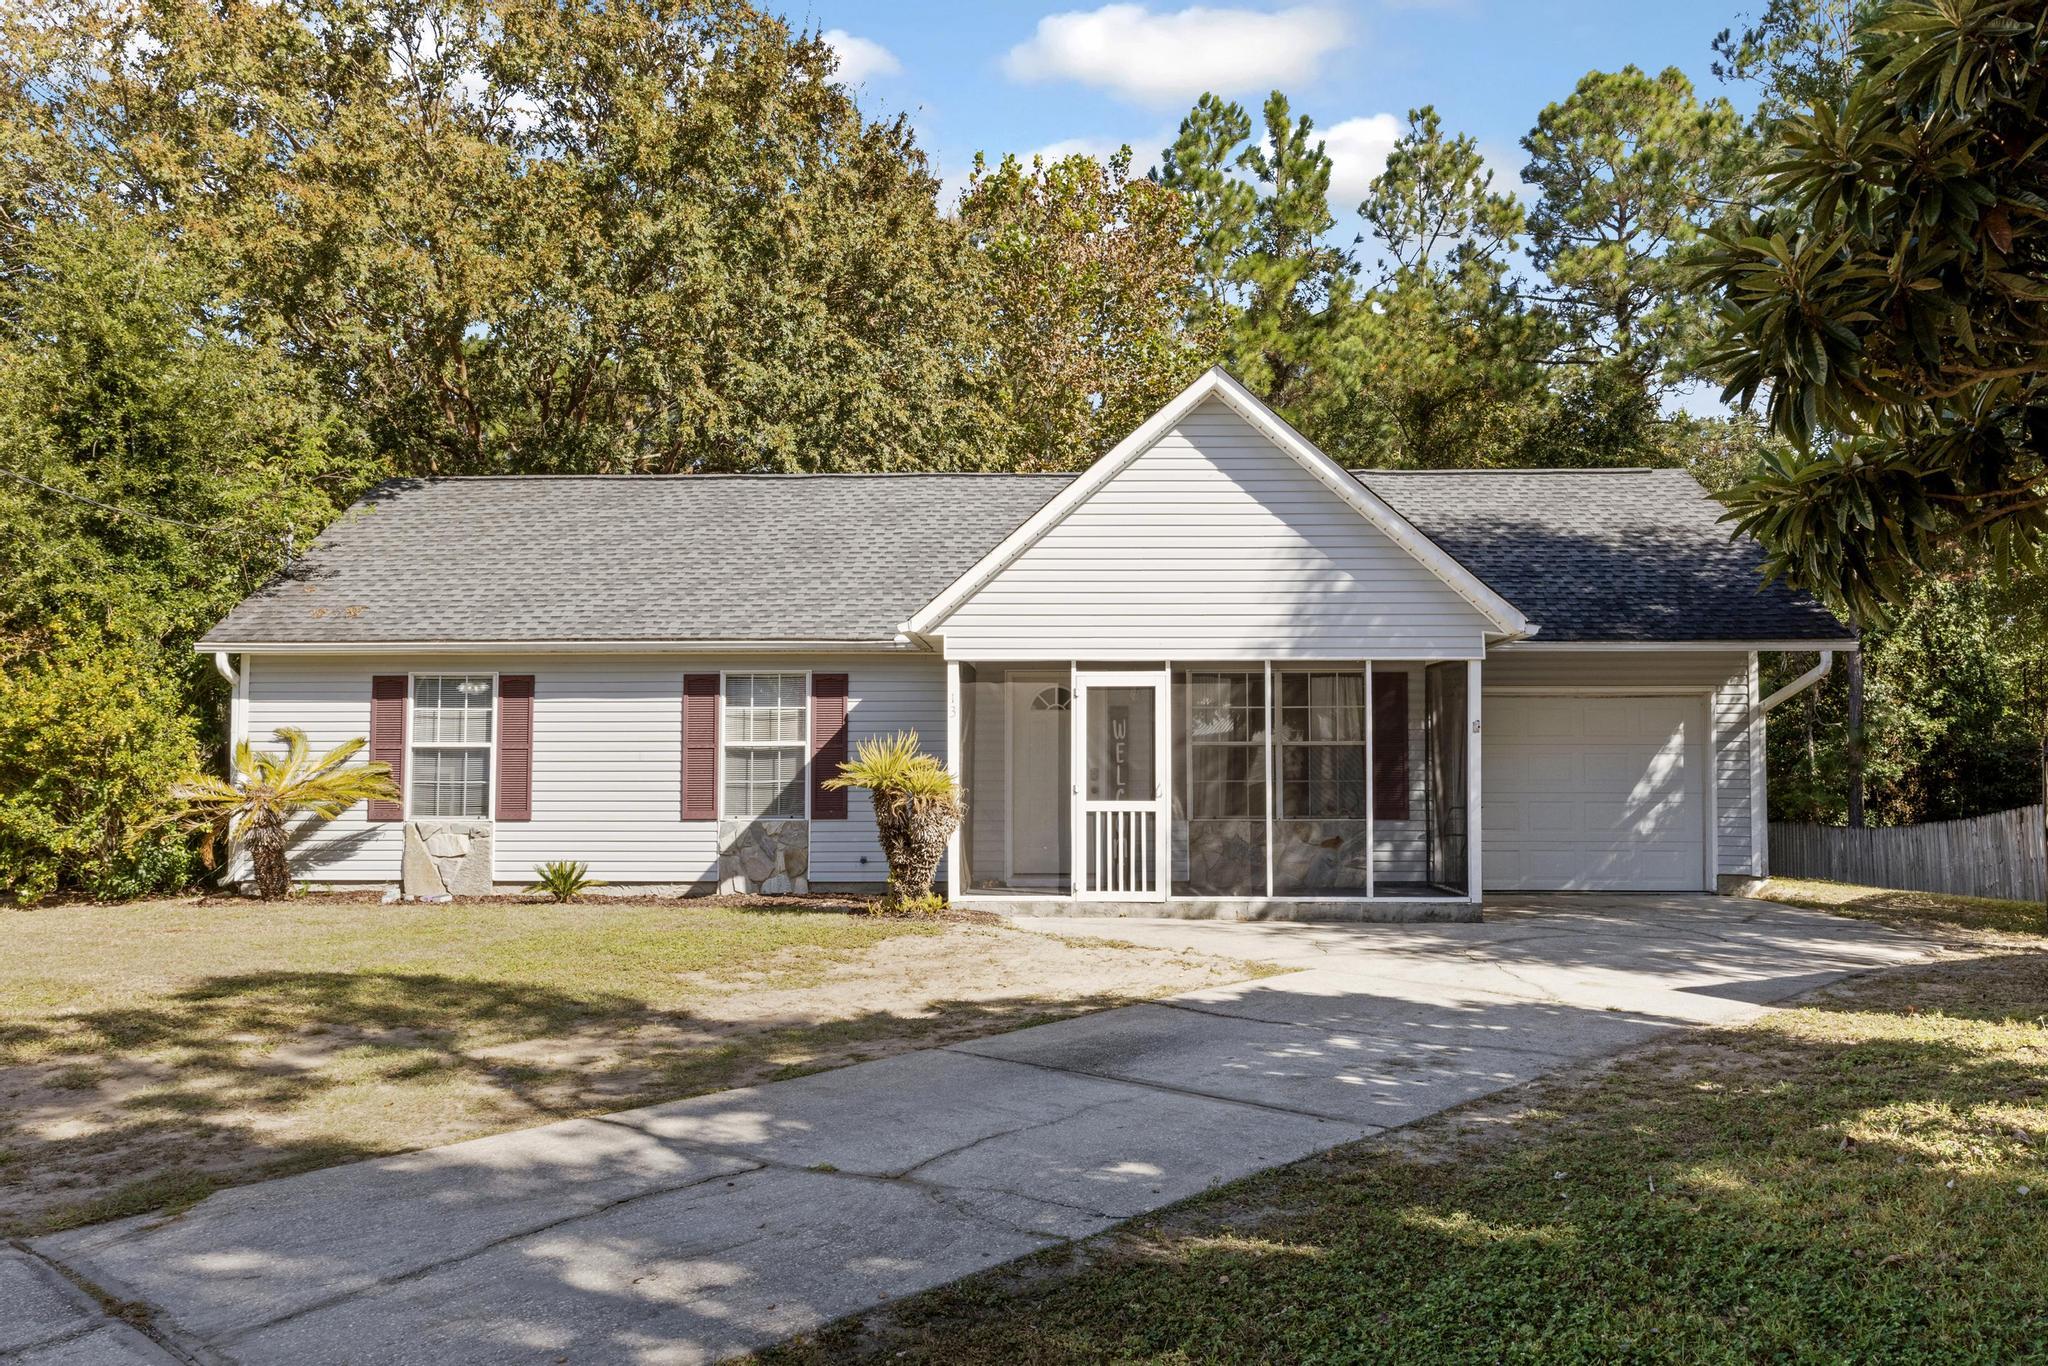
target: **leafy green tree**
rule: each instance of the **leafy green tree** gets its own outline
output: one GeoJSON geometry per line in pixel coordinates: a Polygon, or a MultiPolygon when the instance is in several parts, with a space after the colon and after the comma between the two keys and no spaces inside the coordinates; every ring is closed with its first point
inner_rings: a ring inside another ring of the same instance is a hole
{"type": "MultiPolygon", "coordinates": [[[[2040,799],[2040,696],[2048,654],[2048,608],[1982,575],[1959,572],[1926,576],[1884,627],[1864,633],[1866,801],[1869,819],[1876,824],[1904,824],[1968,817],[2030,804],[2040,799]]],[[[1839,824],[1846,818],[1849,777],[1846,685],[1840,672],[1772,715],[1768,736],[1773,819],[1839,824]]],[[[1774,666],[1787,678],[1808,662],[1793,656],[1774,666]]],[[[1784,680],[1766,677],[1766,688],[1784,680]]]]}
{"type": "Polygon", "coordinates": [[[1530,258],[1548,277],[1543,300],[1565,326],[1565,340],[1555,359],[1566,365],[1607,369],[1643,393],[1642,407],[1654,409],[1655,398],[1691,373],[1711,312],[1684,268],[1703,230],[1721,216],[1743,185],[1749,158],[1740,120],[1726,99],[1698,100],[1688,79],[1674,67],[1652,76],[1630,65],[1615,73],[1590,72],[1565,101],[1547,106],[1521,144],[1531,157],[1522,175],[1539,196],[1529,215],[1530,258]]]}
{"type": "Polygon", "coordinates": [[[191,258],[100,203],[93,218],[44,217],[17,238],[12,271],[0,280],[0,583],[0,849],[0,888],[30,900],[61,888],[109,898],[175,887],[193,871],[188,841],[169,821],[168,784],[195,763],[221,685],[191,643],[244,594],[272,575],[376,469],[350,424],[320,399],[317,382],[278,350],[236,337],[209,305],[209,283],[191,258]]]}
{"type": "Polygon", "coordinates": [[[1718,236],[1703,277],[1723,298],[1724,331],[1710,362],[1744,405],[1764,395],[1771,424],[1799,448],[1726,497],[1740,525],[1771,550],[1770,569],[1876,619],[1909,599],[1921,573],[1950,559],[2039,583],[2039,554],[2048,532],[2048,215],[2044,210],[2043,116],[2048,104],[2048,7],[2035,0],[1898,0],[1861,26],[1856,84],[1841,111],[1826,106],[1785,119],[1764,180],[1775,208],[1718,236]]]}
{"type": "Polygon", "coordinates": [[[58,8],[7,26],[8,65],[23,70],[65,142],[157,228],[211,258],[236,326],[311,362],[333,400],[358,413],[399,472],[657,471],[944,467],[974,462],[975,408],[966,370],[979,337],[965,234],[934,211],[936,184],[904,118],[871,123],[836,81],[831,46],[737,0],[631,0],[594,7],[533,0],[285,0],[263,5],[170,0],[130,7],[62,0],[58,8]]]}
{"type": "Polygon", "coordinates": [[[1180,195],[1190,216],[1195,276],[1191,308],[1197,324],[1227,322],[1240,300],[1237,263],[1250,247],[1252,225],[1260,204],[1257,188],[1235,173],[1252,128],[1251,118],[1241,106],[1205,92],[1181,123],[1174,143],[1163,152],[1162,163],[1149,178],[1180,195]]]}
{"type": "Polygon", "coordinates": [[[1196,222],[1197,320],[1220,313],[1222,360],[1248,387],[1284,413],[1293,414],[1307,398],[1354,300],[1355,259],[1326,236],[1335,223],[1328,204],[1331,161],[1308,116],[1293,117],[1286,96],[1275,90],[1263,106],[1264,141],[1251,140],[1251,121],[1240,106],[1205,95],[1182,125],[1157,177],[1165,186],[1187,197],[1196,222]],[[1248,174],[1252,184],[1231,183],[1232,169],[1248,174]]]}
{"type": "Polygon", "coordinates": [[[183,886],[194,870],[189,844],[175,825],[169,785],[198,761],[197,725],[169,651],[146,641],[121,639],[90,630],[58,630],[35,652],[19,652],[0,662],[0,891],[32,903],[63,887],[108,900],[183,886]]]}
{"type": "Polygon", "coordinates": [[[987,331],[988,359],[976,370],[993,423],[979,437],[990,463],[1012,469],[1080,469],[1138,425],[1200,372],[1211,348],[1206,319],[1185,320],[1196,249],[1188,241],[1192,218],[1182,196],[1147,179],[1130,178],[1131,151],[1126,147],[1104,163],[1083,154],[1027,166],[1009,155],[992,168],[979,156],[958,213],[978,250],[979,305],[987,331]]]}
{"type": "MultiPolygon", "coordinates": [[[[210,285],[192,259],[114,212],[93,221],[45,223],[27,240],[16,271],[0,288],[0,572],[0,638],[17,650],[39,648],[60,623],[168,646],[186,645],[284,564],[290,546],[313,536],[378,470],[349,421],[325,402],[305,369],[271,348],[240,340],[210,306],[210,285]]],[[[197,658],[178,658],[173,671],[188,680],[199,673],[197,658]]]]}
{"type": "Polygon", "coordinates": [[[1510,255],[1527,227],[1526,215],[1513,195],[1493,189],[1493,174],[1471,135],[1446,135],[1433,105],[1409,111],[1407,128],[1396,141],[1358,210],[1387,262],[1382,284],[1418,276],[1436,287],[1489,293],[1501,284],[1510,255]]]}
{"type": "Polygon", "coordinates": [[[1855,74],[1854,47],[1858,23],[1874,7],[1865,0],[1768,0],[1762,14],[1744,15],[1740,28],[1724,28],[1711,43],[1715,56],[1711,69],[1717,80],[1754,86],[1759,92],[1753,122],[1764,129],[1804,109],[1837,104],[1846,98],[1855,74]]]}
{"type": "Polygon", "coordinates": [[[1349,252],[1329,243],[1328,234],[1334,223],[1328,201],[1332,163],[1308,116],[1291,118],[1287,98],[1275,90],[1264,104],[1265,141],[1247,147],[1241,164],[1257,178],[1261,191],[1250,244],[1237,273],[1246,290],[1245,309],[1228,339],[1228,353],[1240,378],[1269,402],[1284,409],[1301,402],[1352,307],[1357,266],[1349,252]]]}
{"type": "Polygon", "coordinates": [[[1512,462],[1548,400],[1536,360],[1549,346],[1545,321],[1528,311],[1507,279],[1507,265],[1526,224],[1514,196],[1497,192],[1474,138],[1446,134],[1433,107],[1416,109],[1358,210],[1377,246],[1382,268],[1375,286],[1346,318],[1324,385],[1322,409],[1312,420],[1319,434],[1344,460],[1380,466],[1472,467],[1512,462]]]}
{"type": "Polygon", "coordinates": [[[1493,191],[1491,175],[1472,137],[1445,134],[1434,108],[1416,109],[1358,210],[1376,244],[1381,270],[1375,285],[1344,315],[1303,423],[1335,457],[1355,465],[1460,467],[1510,463],[1546,399],[1536,358],[1546,349],[1541,321],[1529,313],[1506,282],[1506,265],[1524,225],[1514,197],[1493,191]]]}

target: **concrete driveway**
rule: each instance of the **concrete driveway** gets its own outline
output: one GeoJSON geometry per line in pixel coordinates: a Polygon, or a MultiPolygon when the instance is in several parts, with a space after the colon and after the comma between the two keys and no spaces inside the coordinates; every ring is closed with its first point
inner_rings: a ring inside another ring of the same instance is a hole
{"type": "Polygon", "coordinates": [[[1036,932],[1101,936],[1283,962],[1286,974],[780,1083],[503,1135],[223,1192],[172,1220],[129,1219],[0,1250],[0,1362],[300,1363],[698,1362],[728,1356],[1115,1223],[1237,1177],[1378,1132],[1686,1025],[1732,1021],[1851,973],[1920,960],[1929,946],[1868,924],[1751,901],[1694,896],[1517,898],[1490,905],[1480,925],[1365,926],[1066,919],[1022,922],[1036,932]],[[108,1317],[94,1300],[132,1305],[125,1322],[108,1317]]]}

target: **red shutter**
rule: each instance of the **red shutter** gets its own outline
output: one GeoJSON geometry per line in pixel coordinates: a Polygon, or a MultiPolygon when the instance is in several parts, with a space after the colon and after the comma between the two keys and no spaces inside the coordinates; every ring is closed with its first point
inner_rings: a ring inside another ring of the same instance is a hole
{"type": "Polygon", "coordinates": [[[1375,673],[1372,678],[1373,700],[1373,766],[1374,820],[1403,821],[1410,819],[1409,726],[1409,676],[1404,673],[1375,673]]]}
{"type": "Polygon", "coordinates": [[[836,776],[848,757],[847,715],[848,710],[849,676],[845,674],[813,674],[811,693],[811,723],[813,746],[811,760],[811,818],[818,820],[844,820],[848,818],[847,792],[844,788],[829,789],[824,786],[826,780],[836,776]]]}
{"type": "MultiPolygon", "coordinates": [[[[369,760],[388,765],[392,779],[403,792],[405,777],[407,711],[409,680],[406,675],[377,675],[371,679],[371,710],[369,732],[369,760]]],[[[402,800],[371,800],[367,807],[367,818],[373,821],[400,821],[404,813],[402,800]]]]}
{"type": "Polygon", "coordinates": [[[682,702],[682,790],[681,819],[688,821],[717,820],[717,761],[720,676],[714,673],[685,675],[682,702]]]}
{"type": "Polygon", "coordinates": [[[535,680],[533,676],[502,675],[499,680],[497,807],[496,819],[503,821],[531,821],[532,756],[535,680]]]}

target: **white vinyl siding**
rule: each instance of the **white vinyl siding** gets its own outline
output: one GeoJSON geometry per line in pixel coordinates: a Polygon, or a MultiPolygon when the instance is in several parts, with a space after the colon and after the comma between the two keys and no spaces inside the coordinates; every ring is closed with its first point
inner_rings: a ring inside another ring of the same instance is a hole
{"type": "MultiPolygon", "coordinates": [[[[862,741],[891,736],[899,732],[915,732],[924,751],[945,758],[947,734],[944,665],[935,657],[863,659],[846,667],[834,662],[814,662],[817,672],[848,672],[849,680],[847,723],[848,754],[853,754],[862,741]]],[[[870,796],[863,789],[848,789],[847,819],[810,822],[812,884],[879,883],[886,879],[886,865],[879,846],[870,796]]]]}
{"type": "Polygon", "coordinates": [[[1478,657],[1488,624],[1476,609],[1225,404],[1205,402],[991,579],[936,628],[953,657],[989,659],[1194,659],[1478,657]]]}
{"type": "Polygon", "coordinates": [[[1634,686],[1658,689],[1683,688],[1711,697],[1714,799],[1718,874],[1753,875],[1759,871],[1753,821],[1756,786],[1752,763],[1751,711],[1757,700],[1752,691],[1752,655],[1745,651],[1575,651],[1559,650],[1508,650],[1489,656],[1482,675],[1486,689],[1539,687],[1569,694],[1575,687],[1609,691],[1634,686]]]}
{"type": "MultiPolygon", "coordinates": [[[[248,736],[266,746],[278,725],[301,725],[318,751],[368,732],[371,677],[380,674],[531,674],[535,679],[531,820],[495,824],[495,864],[500,884],[524,884],[534,864],[563,858],[589,862],[592,876],[616,885],[716,886],[717,822],[680,820],[681,692],[684,673],[792,672],[792,660],[739,657],[592,655],[488,656],[244,656],[248,736]]],[[[943,755],[945,736],[944,666],[934,657],[857,656],[803,659],[804,667],[849,674],[849,740],[915,729],[927,750],[943,755]]],[[[313,829],[294,847],[294,874],[312,882],[396,883],[404,844],[401,822],[370,822],[361,803],[334,822],[313,829]]],[[[880,882],[886,875],[866,793],[849,792],[848,820],[812,822],[811,877],[815,883],[880,882]]]]}

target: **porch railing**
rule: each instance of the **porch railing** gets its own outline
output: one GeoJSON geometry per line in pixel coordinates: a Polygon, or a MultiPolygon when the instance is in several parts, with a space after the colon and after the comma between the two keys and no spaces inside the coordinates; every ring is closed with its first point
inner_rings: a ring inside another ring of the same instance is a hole
{"type": "Polygon", "coordinates": [[[1159,891],[1157,806],[1149,802],[1090,807],[1087,811],[1088,892],[1106,895],[1151,895],[1159,891]]]}

